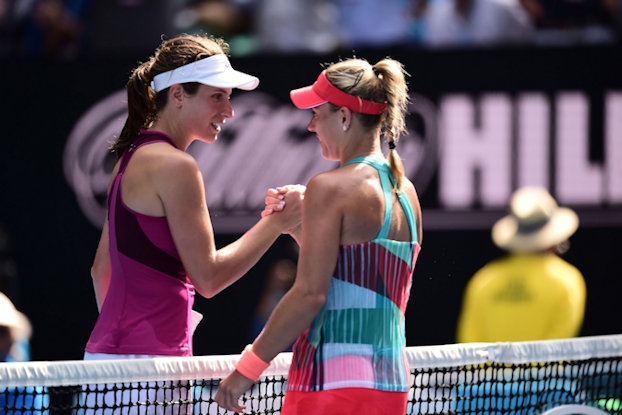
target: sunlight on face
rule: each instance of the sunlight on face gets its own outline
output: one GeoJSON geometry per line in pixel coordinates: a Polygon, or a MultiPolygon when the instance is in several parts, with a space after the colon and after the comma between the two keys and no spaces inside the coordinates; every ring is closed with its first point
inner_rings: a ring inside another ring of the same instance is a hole
{"type": "Polygon", "coordinates": [[[331,111],[329,103],[325,103],[316,107],[312,108],[312,118],[307,128],[310,132],[314,132],[319,139],[323,157],[329,160],[339,160],[340,152],[339,147],[342,142],[343,134],[341,123],[339,121],[339,112],[335,111],[331,111]]]}
{"type": "Polygon", "coordinates": [[[233,117],[234,113],[230,100],[232,92],[232,88],[219,88],[206,85],[201,85],[197,93],[186,98],[187,117],[185,119],[189,134],[195,138],[207,142],[214,142],[216,139],[227,119],[233,117]]]}

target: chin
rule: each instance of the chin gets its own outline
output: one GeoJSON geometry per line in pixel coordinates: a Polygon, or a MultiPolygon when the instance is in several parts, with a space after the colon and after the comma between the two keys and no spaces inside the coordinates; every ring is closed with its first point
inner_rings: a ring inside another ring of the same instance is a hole
{"type": "Polygon", "coordinates": [[[340,158],[336,156],[331,154],[324,148],[322,148],[321,154],[322,152],[322,157],[327,160],[335,161],[339,161],[340,159],[340,158]]]}
{"type": "Polygon", "coordinates": [[[321,154],[323,158],[328,160],[332,160],[332,159],[328,150],[325,146],[321,144],[320,146],[321,150],[321,154]]]}
{"type": "Polygon", "coordinates": [[[200,138],[200,141],[207,143],[212,143],[216,142],[218,137],[217,135],[212,135],[214,136],[204,136],[200,138]]]}

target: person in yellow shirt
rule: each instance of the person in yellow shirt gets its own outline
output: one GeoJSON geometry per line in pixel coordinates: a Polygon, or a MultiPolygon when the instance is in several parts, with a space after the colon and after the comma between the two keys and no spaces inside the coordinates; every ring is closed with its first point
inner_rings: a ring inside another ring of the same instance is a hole
{"type": "Polygon", "coordinates": [[[575,337],[579,335],[583,323],[586,298],[586,287],[582,272],[558,256],[567,250],[569,237],[577,230],[579,223],[578,216],[571,209],[560,207],[551,195],[542,187],[522,187],[513,194],[510,203],[510,214],[496,222],[492,230],[492,240],[500,248],[506,250],[508,254],[487,264],[476,273],[467,284],[458,323],[456,341],[461,342],[525,341],[575,337]]]}

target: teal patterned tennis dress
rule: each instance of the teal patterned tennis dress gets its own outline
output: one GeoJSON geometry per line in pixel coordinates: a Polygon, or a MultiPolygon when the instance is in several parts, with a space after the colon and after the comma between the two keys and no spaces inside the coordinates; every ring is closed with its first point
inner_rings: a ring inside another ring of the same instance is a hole
{"type": "Polygon", "coordinates": [[[413,271],[420,249],[412,206],[404,192],[398,195],[399,201],[406,215],[411,231],[411,241],[399,241],[387,239],[392,213],[392,184],[395,180],[385,159],[373,157],[355,158],[346,164],[365,163],[376,168],[379,174],[385,198],[385,214],[382,228],[375,239],[361,244],[340,246],[338,260],[332,277],[325,304],[309,327],[296,341],[293,351],[293,358],[288,377],[288,391],[304,392],[319,391],[343,388],[367,388],[383,391],[408,392],[409,367],[404,355],[405,341],[405,312],[411,289],[413,271]]]}

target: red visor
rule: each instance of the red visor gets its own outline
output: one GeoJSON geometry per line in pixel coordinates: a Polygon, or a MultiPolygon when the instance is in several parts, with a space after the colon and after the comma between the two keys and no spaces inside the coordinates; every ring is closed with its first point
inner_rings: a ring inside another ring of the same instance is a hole
{"type": "Polygon", "coordinates": [[[360,98],[349,94],[339,89],[330,83],[323,71],[313,85],[297,89],[290,91],[290,97],[295,106],[302,109],[306,109],[315,107],[327,102],[346,107],[353,111],[366,114],[378,115],[385,111],[387,107],[387,103],[380,103],[360,98]]]}

